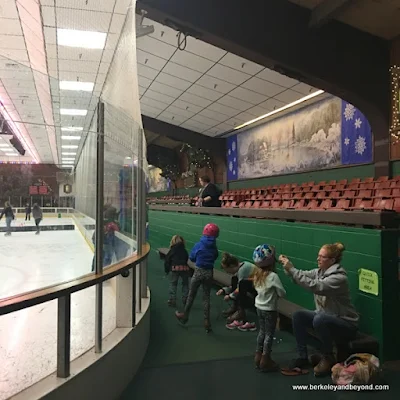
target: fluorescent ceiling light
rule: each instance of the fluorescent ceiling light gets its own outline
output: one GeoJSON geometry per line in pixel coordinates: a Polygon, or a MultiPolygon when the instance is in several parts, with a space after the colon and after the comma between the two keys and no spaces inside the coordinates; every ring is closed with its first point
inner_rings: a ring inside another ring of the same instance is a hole
{"type": "Polygon", "coordinates": [[[64,165],[65,164],[74,164],[74,161],[62,161],[64,165]]]}
{"type": "Polygon", "coordinates": [[[70,165],[62,165],[62,168],[72,168],[72,166],[70,165]]]}
{"type": "Polygon", "coordinates": [[[62,109],[64,108],[60,109],[60,114],[63,115],[81,116],[86,116],[87,114],[87,110],[79,109],[62,109]]]}
{"type": "Polygon", "coordinates": [[[76,132],[83,131],[83,127],[63,127],[62,126],[61,131],[70,132],[76,132]]]}
{"type": "Polygon", "coordinates": [[[6,156],[18,156],[18,153],[6,153],[6,156]]]}
{"type": "Polygon", "coordinates": [[[62,152],[63,157],[65,155],[74,155],[74,156],[78,153],[74,152],[62,152]]]}
{"type": "Polygon", "coordinates": [[[90,82],[67,81],[60,81],[60,85],[59,83],[60,90],[81,91],[92,92],[94,88],[94,83],[90,82]]]}
{"type": "Polygon", "coordinates": [[[78,145],[62,145],[61,147],[65,149],[77,149],[78,147],[78,145]]]}
{"type": "Polygon", "coordinates": [[[272,111],[266,114],[249,121],[245,123],[234,128],[234,130],[237,130],[266,118],[280,112],[299,104],[305,101],[315,97],[324,93],[324,91],[323,90],[319,90],[315,92],[300,99],[286,105],[278,109],[272,111]]]}
{"type": "Polygon", "coordinates": [[[57,29],[57,42],[59,46],[63,46],[83,48],[94,49],[104,49],[107,36],[107,33],[90,31],[75,30],[69,29],[57,29]]]}
{"type": "Polygon", "coordinates": [[[62,159],[63,163],[65,161],[73,161],[76,159],[74,158],[67,158],[63,157],[62,159]]]}
{"type": "Polygon", "coordinates": [[[10,145],[6,144],[4,144],[0,143],[0,147],[3,148],[10,148],[10,145]]]}
{"type": "Polygon", "coordinates": [[[64,140],[80,140],[81,138],[81,136],[61,136],[61,139],[64,140]]]}

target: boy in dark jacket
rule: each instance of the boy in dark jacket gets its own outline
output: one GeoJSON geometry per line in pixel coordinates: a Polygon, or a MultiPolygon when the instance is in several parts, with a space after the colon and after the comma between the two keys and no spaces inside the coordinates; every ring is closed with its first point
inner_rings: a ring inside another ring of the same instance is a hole
{"type": "Polygon", "coordinates": [[[196,243],[191,252],[189,257],[191,261],[195,262],[196,266],[191,282],[189,295],[184,312],[180,312],[176,311],[175,315],[180,322],[184,324],[187,323],[193,302],[197,294],[198,289],[202,284],[203,290],[204,324],[207,333],[211,331],[210,316],[210,293],[213,276],[214,263],[218,256],[218,251],[216,243],[216,240],[219,235],[219,229],[217,225],[211,223],[206,225],[203,230],[203,235],[198,243],[196,243]]]}
{"type": "Polygon", "coordinates": [[[174,235],[171,240],[170,245],[170,250],[166,256],[164,264],[165,272],[167,275],[171,272],[170,279],[170,284],[169,293],[170,297],[168,301],[168,305],[174,307],[176,306],[176,302],[177,286],[180,277],[182,280],[182,300],[184,307],[187,300],[189,289],[189,281],[190,273],[188,265],[188,260],[189,256],[187,251],[186,251],[184,239],[178,235],[174,235]]]}
{"type": "Polygon", "coordinates": [[[7,200],[5,203],[5,206],[3,210],[0,215],[0,220],[2,219],[3,215],[5,215],[6,221],[6,227],[7,225],[5,236],[11,236],[11,223],[15,218],[14,213],[10,204],[7,200]]]}

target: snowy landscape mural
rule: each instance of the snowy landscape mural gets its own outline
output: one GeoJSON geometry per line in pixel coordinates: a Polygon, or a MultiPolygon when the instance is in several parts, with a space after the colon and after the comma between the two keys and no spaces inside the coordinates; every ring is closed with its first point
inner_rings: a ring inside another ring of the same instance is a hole
{"type": "Polygon", "coordinates": [[[249,131],[237,135],[238,159],[238,179],[244,179],[292,173],[337,166],[341,164],[341,98],[331,98],[314,104],[305,108],[249,130],[249,131]]]}

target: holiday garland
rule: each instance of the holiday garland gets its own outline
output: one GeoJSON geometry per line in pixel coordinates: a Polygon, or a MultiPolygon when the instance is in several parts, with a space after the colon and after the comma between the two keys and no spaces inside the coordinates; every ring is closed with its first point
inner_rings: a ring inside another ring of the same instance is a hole
{"type": "Polygon", "coordinates": [[[196,169],[200,169],[206,167],[212,170],[212,160],[208,150],[203,149],[194,147],[188,144],[184,144],[181,149],[181,153],[186,153],[188,161],[188,169],[192,170],[196,169]]]}

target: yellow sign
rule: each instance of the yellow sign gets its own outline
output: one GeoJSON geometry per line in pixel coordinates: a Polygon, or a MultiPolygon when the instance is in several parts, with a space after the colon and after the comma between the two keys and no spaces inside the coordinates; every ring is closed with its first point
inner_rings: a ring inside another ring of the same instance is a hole
{"type": "Polygon", "coordinates": [[[376,272],[364,269],[359,269],[359,290],[368,293],[378,296],[379,290],[379,280],[378,275],[376,272]]]}

